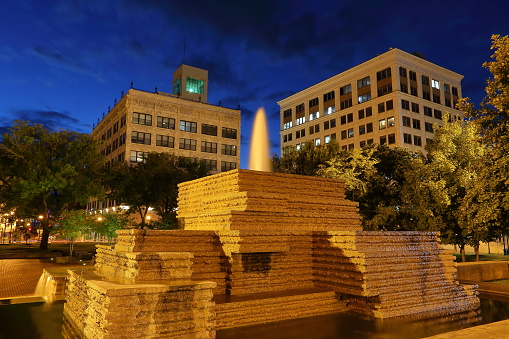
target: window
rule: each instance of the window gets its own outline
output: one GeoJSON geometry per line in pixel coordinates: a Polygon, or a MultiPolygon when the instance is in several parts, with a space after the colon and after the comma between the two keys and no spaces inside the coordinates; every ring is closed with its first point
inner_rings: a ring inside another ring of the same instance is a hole
{"type": "Polygon", "coordinates": [[[350,138],[354,137],[354,132],[353,128],[351,128],[347,130],[348,138],[350,138]]]}
{"type": "Polygon", "coordinates": [[[298,113],[304,111],[305,107],[304,108],[304,103],[297,105],[296,108],[296,113],[298,113]]]}
{"type": "Polygon", "coordinates": [[[340,95],[342,95],[347,94],[352,92],[352,88],[351,84],[347,84],[349,85],[346,85],[340,88],[340,95]]]}
{"type": "Polygon", "coordinates": [[[196,140],[192,139],[180,138],[179,143],[179,149],[182,149],[196,151],[196,140]]]}
{"type": "Polygon", "coordinates": [[[347,113],[347,122],[349,123],[353,122],[353,113],[349,113],[348,115],[347,113]]]}
{"type": "Polygon", "coordinates": [[[387,119],[387,127],[393,127],[395,125],[395,121],[394,117],[390,117],[388,118],[387,119]]]}
{"type": "Polygon", "coordinates": [[[403,136],[403,142],[407,144],[412,144],[412,136],[410,134],[404,133],[403,136]]]}
{"type": "Polygon", "coordinates": [[[325,102],[331,100],[333,100],[335,97],[335,93],[336,92],[333,91],[329,92],[323,95],[323,101],[325,102]]]}
{"type": "Polygon", "coordinates": [[[112,135],[112,128],[110,128],[109,130],[108,128],[107,135],[107,139],[110,139],[112,135]]]}
{"type": "Polygon", "coordinates": [[[380,139],[380,145],[383,145],[387,143],[387,137],[385,136],[380,136],[379,141],[380,139]]]}
{"type": "Polygon", "coordinates": [[[410,108],[410,106],[409,101],[402,99],[401,102],[402,109],[409,110],[410,108]]]}
{"type": "Polygon", "coordinates": [[[235,162],[231,162],[221,161],[221,171],[223,172],[231,170],[236,169],[236,164],[235,162]]]}
{"type": "Polygon", "coordinates": [[[336,119],[331,119],[330,122],[330,127],[332,128],[336,127],[336,119]]]}
{"type": "Polygon", "coordinates": [[[144,161],[145,156],[145,152],[139,151],[131,151],[130,154],[130,162],[133,163],[140,163],[144,161]]]}
{"type": "Polygon", "coordinates": [[[342,131],[341,132],[341,139],[343,140],[347,138],[347,132],[348,131],[344,130],[342,131]]]}
{"type": "Polygon", "coordinates": [[[352,100],[351,98],[340,102],[340,109],[342,110],[348,108],[352,106],[352,100]]]}
{"type": "Polygon", "coordinates": [[[332,133],[334,134],[331,134],[331,140],[336,140],[336,133],[332,133]]]}
{"type": "Polygon", "coordinates": [[[418,146],[422,146],[421,137],[419,136],[414,135],[414,145],[418,146]]]}
{"type": "Polygon", "coordinates": [[[442,117],[442,111],[435,109],[434,110],[434,116],[436,119],[440,119],[441,121],[442,117]]]}
{"type": "Polygon", "coordinates": [[[410,94],[414,96],[418,96],[418,92],[416,87],[412,87],[411,85],[410,90],[410,94]]]}
{"type": "Polygon", "coordinates": [[[324,138],[324,143],[326,144],[330,143],[331,138],[330,135],[326,135],[324,138]]]}
{"type": "Polygon", "coordinates": [[[150,145],[151,143],[151,137],[150,133],[139,132],[133,131],[131,137],[131,142],[133,143],[150,145]]]}
{"type": "Polygon", "coordinates": [[[293,122],[291,121],[283,124],[283,129],[287,129],[293,127],[293,122]]]}
{"type": "Polygon", "coordinates": [[[417,113],[419,113],[419,104],[417,103],[413,103],[412,101],[411,106],[411,108],[412,112],[417,113]]]}
{"type": "Polygon", "coordinates": [[[358,96],[358,103],[361,103],[371,100],[371,93],[369,92],[358,96]]]}
{"type": "Polygon", "coordinates": [[[113,134],[117,133],[119,129],[119,122],[117,121],[113,126],[113,134]]]}
{"type": "Polygon", "coordinates": [[[300,138],[300,130],[299,130],[297,131],[296,132],[296,139],[300,138]]]}
{"type": "Polygon", "coordinates": [[[320,117],[319,111],[312,113],[309,115],[309,121],[311,121],[320,117]]]}
{"type": "Polygon", "coordinates": [[[421,129],[420,120],[416,119],[413,119],[412,122],[412,127],[415,129],[421,130],[419,129],[421,129]]]}
{"type": "Polygon", "coordinates": [[[170,129],[175,130],[175,120],[176,119],[159,116],[157,118],[157,127],[162,128],[170,129]]]}
{"type": "Polygon", "coordinates": [[[368,133],[373,132],[373,125],[372,123],[368,123],[367,125],[366,123],[366,132],[368,133]]]}
{"type": "Polygon", "coordinates": [[[292,109],[288,109],[284,111],[283,114],[284,118],[289,117],[293,116],[292,115],[292,109]]]}
{"type": "Polygon", "coordinates": [[[381,130],[386,128],[387,127],[387,123],[385,119],[381,119],[383,120],[379,120],[379,129],[381,130]]]}
{"type": "Polygon", "coordinates": [[[408,127],[412,126],[411,125],[411,119],[409,117],[403,116],[402,117],[402,122],[403,126],[408,127]]]}
{"type": "Polygon", "coordinates": [[[348,150],[351,151],[354,149],[354,144],[352,143],[348,145],[348,150]]]}
{"type": "Polygon", "coordinates": [[[201,129],[201,133],[205,135],[208,135],[217,136],[217,126],[208,124],[202,124],[201,129]]]}
{"type": "Polygon", "coordinates": [[[388,85],[383,86],[379,88],[378,89],[378,95],[379,97],[387,94],[392,92],[392,84],[388,84],[388,85]]]}
{"type": "Polygon", "coordinates": [[[202,141],[201,142],[201,152],[213,153],[217,153],[217,143],[202,141]]]}
{"type": "Polygon", "coordinates": [[[301,132],[301,137],[305,137],[305,129],[302,129],[301,132]]]}
{"type": "Polygon", "coordinates": [[[427,100],[431,100],[430,94],[431,93],[427,91],[423,91],[423,99],[427,100]]]}
{"type": "Polygon", "coordinates": [[[422,82],[422,84],[425,85],[429,86],[429,77],[423,75],[421,76],[422,82]]]}
{"type": "Polygon", "coordinates": [[[372,116],[372,109],[371,107],[367,107],[365,110],[365,116],[368,117],[372,116]]]}
{"type": "Polygon", "coordinates": [[[450,93],[450,85],[446,84],[442,85],[444,86],[444,92],[446,93],[450,93]]]}
{"type": "Polygon", "coordinates": [[[427,116],[431,117],[433,116],[432,111],[433,110],[429,107],[425,106],[423,107],[424,109],[424,115],[427,116]]]}
{"type": "Polygon", "coordinates": [[[202,94],[204,93],[204,81],[202,80],[189,77],[187,77],[186,80],[186,91],[188,92],[202,94]]]}
{"type": "Polygon", "coordinates": [[[222,144],[221,147],[221,154],[225,155],[229,155],[236,156],[237,154],[237,149],[235,145],[230,145],[222,144]]]}
{"type": "Polygon", "coordinates": [[[391,100],[387,101],[386,102],[386,108],[387,112],[388,110],[392,110],[393,108],[393,101],[391,100]]]}
{"type": "Polygon", "coordinates": [[[369,145],[373,144],[373,139],[368,139],[367,138],[366,143],[369,145]]]}
{"type": "Polygon", "coordinates": [[[382,113],[385,112],[385,104],[383,103],[379,103],[378,106],[378,113],[382,113]]]}
{"type": "Polygon", "coordinates": [[[364,118],[365,116],[365,111],[366,110],[362,109],[358,111],[358,118],[359,120],[364,118]]]}
{"type": "Polygon", "coordinates": [[[170,136],[160,135],[156,135],[156,146],[159,146],[173,148],[174,146],[174,137],[170,136]]]}
{"type": "Polygon", "coordinates": [[[300,151],[301,149],[301,144],[297,144],[296,147],[296,151],[300,151]]]}
{"type": "Polygon", "coordinates": [[[362,79],[358,80],[358,88],[360,88],[364,87],[368,85],[370,85],[370,77],[368,76],[362,79]]]}
{"type": "Polygon", "coordinates": [[[306,118],[304,116],[296,119],[296,124],[297,126],[306,122],[306,118]]]}
{"type": "Polygon", "coordinates": [[[451,104],[451,100],[447,98],[443,99],[445,100],[445,106],[452,107],[451,104]]]}
{"type": "Polygon", "coordinates": [[[330,121],[325,121],[324,124],[324,130],[326,130],[330,128],[330,121]]]}
{"type": "Polygon", "coordinates": [[[315,139],[315,146],[319,146],[321,143],[320,138],[316,138],[318,139],[315,139]]]}
{"type": "Polygon", "coordinates": [[[433,128],[433,124],[426,122],[425,123],[425,131],[428,132],[432,133],[434,132],[433,128]]]}
{"type": "Polygon", "coordinates": [[[125,114],[121,117],[120,122],[120,128],[121,128],[126,125],[126,116],[125,114]]]}
{"type": "Polygon", "coordinates": [[[440,89],[440,82],[438,80],[432,79],[431,83],[432,87],[433,88],[440,89]]]}
{"type": "Polygon", "coordinates": [[[119,147],[125,144],[126,140],[126,133],[124,132],[121,136],[120,134],[119,141],[119,147]]]}
{"type": "Polygon", "coordinates": [[[195,122],[193,122],[181,120],[180,123],[180,131],[184,131],[193,133],[197,133],[197,123],[195,122]]]}
{"type": "Polygon", "coordinates": [[[360,125],[359,128],[359,135],[362,135],[366,133],[366,130],[365,125],[360,125]]]}
{"type": "Polygon", "coordinates": [[[173,94],[179,95],[181,92],[181,78],[177,79],[173,84],[173,94]]]}
{"type": "Polygon", "coordinates": [[[331,105],[333,106],[326,107],[324,111],[324,115],[329,115],[335,112],[336,111],[335,109],[335,105],[331,105]]]}
{"type": "Polygon", "coordinates": [[[314,133],[314,126],[310,126],[309,129],[309,135],[315,134],[314,133]]]}
{"type": "Polygon", "coordinates": [[[401,83],[400,86],[400,88],[401,92],[408,93],[408,85],[406,84],[401,83]]]}
{"type": "Polygon", "coordinates": [[[399,72],[401,77],[407,77],[407,72],[406,68],[400,67],[399,68],[399,72]]]}
{"type": "Polygon", "coordinates": [[[314,128],[316,134],[317,133],[320,131],[320,127],[319,124],[316,124],[314,128]]]}
{"type": "Polygon", "coordinates": [[[452,93],[454,96],[458,96],[458,89],[456,87],[452,87],[452,93]]]}
{"type": "Polygon", "coordinates": [[[222,137],[227,138],[233,139],[237,139],[237,130],[235,129],[223,127],[222,130],[222,137]]]}
{"type": "Polygon", "coordinates": [[[361,148],[365,147],[366,143],[366,141],[360,141],[360,146],[361,148]]]}
{"type": "Polygon", "coordinates": [[[343,125],[347,123],[346,116],[347,115],[344,115],[340,117],[341,126],[342,125],[343,125]]]}
{"type": "Polygon", "coordinates": [[[440,95],[434,94],[433,95],[433,102],[440,104],[441,102],[440,95]]]}
{"type": "Polygon", "coordinates": [[[201,159],[200,161],[211,171],[217,171],[217,160],[205,159],[201,159]]]}
{"type": "Polygon", "coordinates": [[[391,76],[391,68],[387,68],[381,71],[377,72],[377,80],[379,81],[383,79],[391,76]]]}
{"type": "Polygon", "coordinates": [[[309,107],[317,106],[319,103],[318,98],[313,98],[315,99],[311,99],[309,102],[309,107]]]}
{"type": "Polygon", "coordinates": [[[395,134],[393,133],[391,134],[390,134],[386,137],[388,137],[388,144],[394,144],[395,142],[395,134]]]}
{"type": "Polygon", "coordinates": [[[151,126],[152,124],[152,116],[153,115],[134,112],[133,111],[132,120],[133,124],[137,124],[151,126]]]}

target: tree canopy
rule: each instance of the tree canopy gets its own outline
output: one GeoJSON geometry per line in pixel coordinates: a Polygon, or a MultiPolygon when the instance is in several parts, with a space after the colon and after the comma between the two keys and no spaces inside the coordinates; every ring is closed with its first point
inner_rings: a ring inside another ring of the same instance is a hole
{"type": "Polygon", "coordinates": [[[63,210],[72,206],[81,204],[85,205],[91,197],[99,196],[103,191],[98,179],[101,167],[103,163],[99,150],[99,142],[88,135],[66,130],[51,131],[42,125],[26,121],[16,120],[7,133],[2,134],[3,139],[0,143],[1,175],[0,199],[7,208],[15,209],[17,214],[29,216],[42,216],[41,223],[43,231],[40,245],[40,249],[47,249],[51,226],[58,218],[63,210]]]}

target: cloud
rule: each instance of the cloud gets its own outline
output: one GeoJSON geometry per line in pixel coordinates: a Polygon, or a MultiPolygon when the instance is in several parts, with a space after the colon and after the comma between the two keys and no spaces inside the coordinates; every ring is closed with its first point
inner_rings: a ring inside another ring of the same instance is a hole
{"type": "Polygon", "coordinates": [[[2,130],[11,127],[14,120],[24,120],[44,125],[48,128],[53,130],[66,129],[83,133],[89,133],[91,126],[82,123],[80,120],[73,117],[67,112],[59,112],[51,110],[25,109],[16,108],[11,110],[10,118],[3,117],[0,121],[0,130],[2,130]]]}

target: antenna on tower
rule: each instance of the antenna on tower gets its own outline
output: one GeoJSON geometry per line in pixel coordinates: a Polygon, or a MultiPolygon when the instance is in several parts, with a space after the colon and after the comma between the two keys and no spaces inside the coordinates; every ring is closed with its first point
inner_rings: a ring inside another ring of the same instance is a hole
{"type": "Polygon", "coordinates": [[[185,64],[185,60],[186,44],[186,33],[184,33],[183,49],[183,55],[182,64],[185,64]]]}

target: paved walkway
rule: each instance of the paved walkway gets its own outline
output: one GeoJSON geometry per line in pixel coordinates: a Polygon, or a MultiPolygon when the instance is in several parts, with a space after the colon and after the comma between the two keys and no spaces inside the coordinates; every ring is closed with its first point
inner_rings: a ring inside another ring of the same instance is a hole
{"type": "Polygon", "coordinates": [[[62,265],[48,262],[48,260],[36,259],[2,259],[0,262],[0,299],[22,296],[26,296],[33,295],[44,268],[51,267],[62,267],[62,265]]]}

